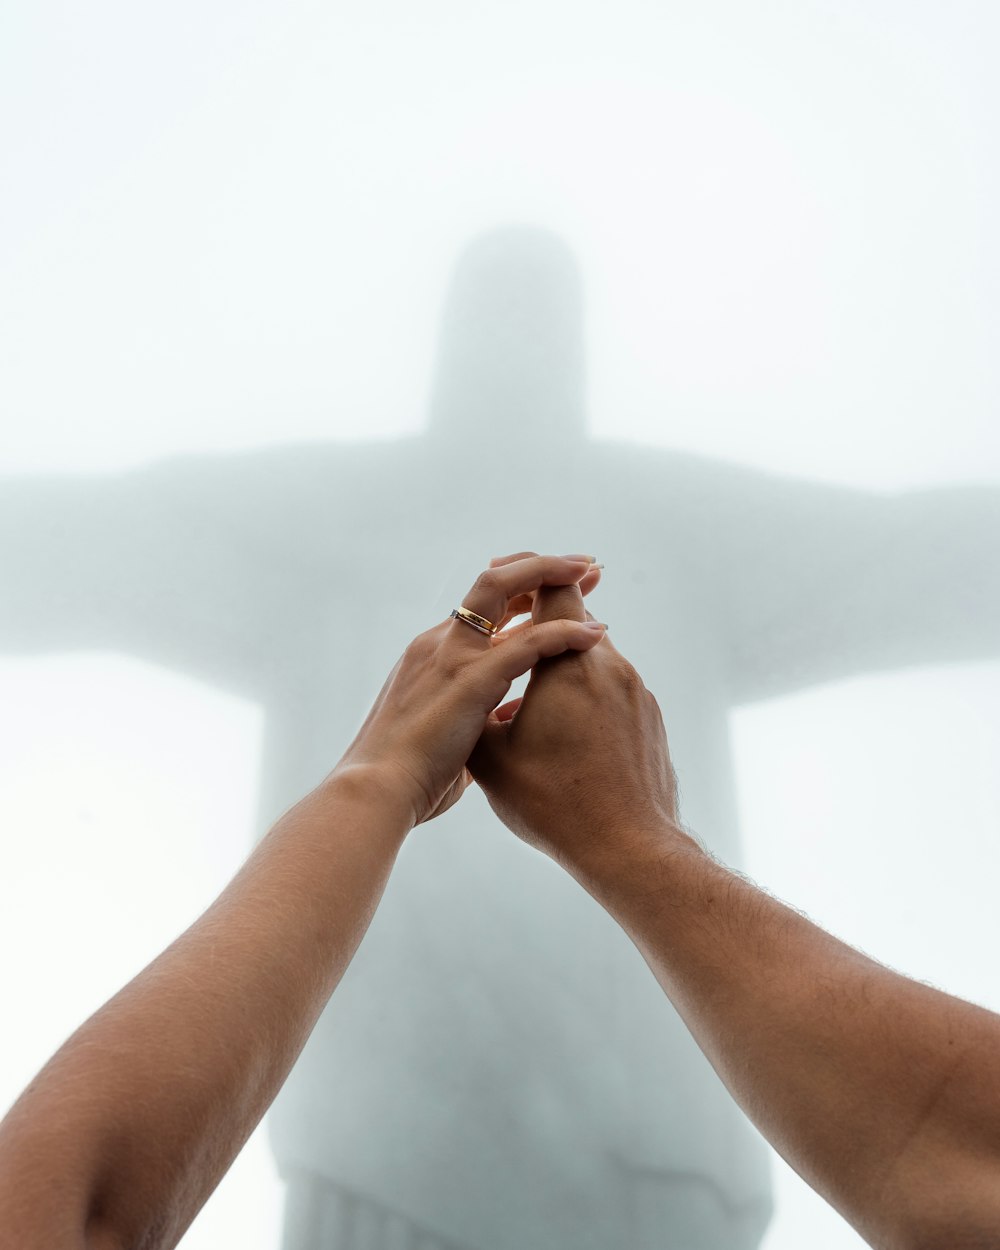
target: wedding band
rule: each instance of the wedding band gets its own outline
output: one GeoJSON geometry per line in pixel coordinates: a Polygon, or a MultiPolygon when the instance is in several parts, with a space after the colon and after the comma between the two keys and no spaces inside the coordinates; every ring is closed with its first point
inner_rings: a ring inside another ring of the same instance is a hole
{"type": "Polygon", "coordinates": [[[492,637],[499,628],[486,618],[464,607],[459,607],[450,612],[451,617],[459,619],[484,634],[492,637]]]}

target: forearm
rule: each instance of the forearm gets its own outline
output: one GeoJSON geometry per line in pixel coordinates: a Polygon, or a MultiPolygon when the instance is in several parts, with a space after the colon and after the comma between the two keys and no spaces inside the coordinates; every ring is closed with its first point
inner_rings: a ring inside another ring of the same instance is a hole
{"type": "Polygon", "coordinates": [[[367,928],[408,825],[406,813],[366,776],[344,775],[330,780],[293,808],[264,839],[227,889],[190,929],[74,1034],[29,1087],[0,1127],[0,1223],[25,1246],[89,1245],[163,1247],[175,1244],[258,1123],[283,1082],[367,928]],[[53,1191],[60,1193],[58,1216],[50,1215],[53,1191]],[[40,1224],[55,1217],[61,1225],[40,1224]]]}
{"type": "Polygon", "coordinates": [[[1000,1216],[1000,1017],[895,974],[839,941],[711,859],[678,830],[636,840],[633,852],[579,872],[580,880],[625,928],[731,1093],[781,1154],[876,1247],[993,1246],[1000,1216]]]}

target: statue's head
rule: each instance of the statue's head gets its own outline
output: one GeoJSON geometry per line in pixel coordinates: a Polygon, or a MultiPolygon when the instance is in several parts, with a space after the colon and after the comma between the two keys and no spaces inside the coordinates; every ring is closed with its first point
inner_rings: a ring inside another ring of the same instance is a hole
{"type": "Polygon", "coordinates": [[[479,237],[466,248],[456,266],[445,301],[430,407],[429,434],[460,444],[506,430],[506,445],[517,446],[523,436],[535,444],[578,441],[584,436],[584,377],[581,280],[573,253],[557,235],[535,227],[506,227],[479,237]]]}

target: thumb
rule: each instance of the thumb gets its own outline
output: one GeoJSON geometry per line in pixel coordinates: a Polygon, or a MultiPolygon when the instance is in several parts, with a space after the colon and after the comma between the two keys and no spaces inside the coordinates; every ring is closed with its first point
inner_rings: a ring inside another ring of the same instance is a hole
{"type": "Polygon", "coordinates": [[[487,784],[495,776],[498,757],[511,729],[514,716],[521,703],[520,696],[498,707],[490,714],[478,740],[466,764],[466,768],[477,784],[487,784]]]}
{"type": "Polygon", "coordinates": [[[492,713],[491,720],[495,719],[495,722],[504,723],[511,721],[516,714],[522,702],[522,696],[518,696],[496,708],[492,713]]]}

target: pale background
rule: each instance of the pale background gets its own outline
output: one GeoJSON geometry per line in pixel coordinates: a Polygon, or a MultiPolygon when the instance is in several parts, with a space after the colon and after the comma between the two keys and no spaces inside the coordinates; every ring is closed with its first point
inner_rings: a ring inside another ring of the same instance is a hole
{"type": "MultiPolygon", "coordinates": [[[[553,228],[577,251],[586,287],[590,428],[601,436],[696,450],[783,472],[879,490],[1000,479],[995,340],[1000,296],[994,223],[1000,216],[996,146],[998,11],[989,3],[655,3],[360,4],[187,0],[156,8],[97,0],[86,6],[19,2],[0,15],[0,474],[123,469],[168,455],[326,438],[389,438],[422,425],[438,317],[451,264],[476,232],[513,221],[553,228]]],[[[0,659],[0,922],[4,1025],[0,1040],[0,1101],[5,1107],[68,1032],[190,922],[242,860],[254,831],[259,710],[161,669],[109,654],[0,659]]],[[[822,687],[733,715],[747,867],[754,877],[840,935],[902,970],[1000,1010],[995,964],[1000,810],[1000,662],[900,672],[822,687]]],[[[275,1250],[281,1192],[260,1131],[183,1242],[185,1250],[275,1250]]],[[[776,1159],[777,1214],[764,1250],[847,1250],[860,1240],[776,1159]]],[[[400,559],[420,560],[400,534],[400,559]]]]}

